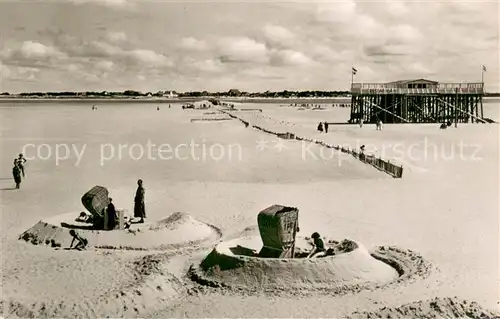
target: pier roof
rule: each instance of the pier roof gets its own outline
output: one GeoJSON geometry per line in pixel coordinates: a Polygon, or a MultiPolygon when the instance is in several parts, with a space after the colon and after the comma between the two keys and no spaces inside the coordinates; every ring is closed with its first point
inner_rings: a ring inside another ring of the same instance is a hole
{"type": "Polygon", "coordinates": [[[434,84],[438,84],[440,82],[425,79],[421,78],[419,79],[413,79],[405,80],[401,80],[390,82],[387,83],[390,84],[406,84],[416,82],[425,82],[434,84]]]}

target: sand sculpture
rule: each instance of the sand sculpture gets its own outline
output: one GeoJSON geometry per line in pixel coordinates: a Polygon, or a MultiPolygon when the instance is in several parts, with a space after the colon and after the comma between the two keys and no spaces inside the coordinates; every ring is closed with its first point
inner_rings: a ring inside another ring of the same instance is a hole
{"type": "Polygon", "coordinates": [[[327,291],[329,293],[339,293],[380,287],[412,278],[416,276],[425,277],[431,268],[430,264],[414,252],[394,247],[381,247],[369,252],[361,243],[347,239],[339,241],[325,239],[327,253],[320,254],[311,258],[307,257],[312,247],[311,238],[298,236],[298,208],[279,205],[272,205],[259,213],[257,218],[258,222],[259,236],[252,236],[245,230],[245,236],[219,243],[198,265],[192,265],[188,274],[192,280],[204,285],[243,291],[270,291],[280,293],[313,290],[327,291]]]}

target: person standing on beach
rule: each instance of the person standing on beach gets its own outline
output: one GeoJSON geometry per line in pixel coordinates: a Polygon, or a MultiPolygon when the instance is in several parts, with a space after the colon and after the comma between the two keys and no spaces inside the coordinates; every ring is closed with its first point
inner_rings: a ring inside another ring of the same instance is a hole
{"type": "Polygon", "coordinates": [[[109,203],[107,207],[108,219],[108,224],[107,226],[108,230],[112,230],[115,228],[116,224],[116,210],[114,205],[112,202],[112,198],[109,198],[109,203]]]}
{"type": "Polygon", "coordinates": [[[14,160],[14,164],[18,166],[21,172],[23,177],[25,177],[25,175],[24,162],[25,164],[27,160],[24,158],[22,153],[20,153],[18,158],[14,160]]]}
{"type": "Polygon", "coordinates": [[[328,133],[328,123],[326,122],[324,122],[324,127],[325,133],[328,133]]]}
{"type": "Polygon", "coordinates": [[[14,163],[13,171],[12,169],[13,175],[13,176],[16,186],[15,188],[18,189],[20,188],[21,180],[21,171],[16,161],[14,163]]]}
{"type": "Polygon", "coordinates": [[[134,200],[134,217],[139,218],[140,216],[140,219],[139,223],[144,223],[144,218],[146,218],[145,209],[145,204],[144,199],[145,195],[145,191],[142,185],[143,185],[143,182],[140,178],[137,183],[138,183],[138,186],[134,200]]]}

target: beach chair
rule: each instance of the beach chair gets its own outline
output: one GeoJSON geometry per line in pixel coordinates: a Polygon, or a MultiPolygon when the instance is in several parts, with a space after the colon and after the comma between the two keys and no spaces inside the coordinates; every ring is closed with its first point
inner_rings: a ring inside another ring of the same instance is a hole
{"type": "Polygon", "coordinates": [[[261,211],[258,215],[258,225],[261,238],[263,243],[263,247],[259,253],[259,257],[270,258],[293,258],[294,256],[295,242],[296,234],[299,228],[298,223],[298,209],[294,207],[290,207],[279,205],[273,205],[261,211]]]}
{"type": "Polygon", "coordinates": [[[84,207],[92,214],[95,227],[96,226],[104,226],[104,214],[107,207],[109,203],[109,194],[108,190],[104,187],[100,186],[95,186],[82,196],[81,200],[84,207]]]}

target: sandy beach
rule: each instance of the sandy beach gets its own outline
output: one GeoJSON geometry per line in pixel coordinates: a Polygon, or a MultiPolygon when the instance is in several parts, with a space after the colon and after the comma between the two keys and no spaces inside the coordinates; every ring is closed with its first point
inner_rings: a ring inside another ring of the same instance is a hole
{"type": "MultiPolygon", "coordinates": [[[[1,104],[1,191],[2,311],[4,317],[335,317],[367,318],[371,316],[402,317],[468,315],[477,309],[477,317],[499,311],[498,244],[498,124],[461,124],[444,131],[436,125],[386,125],[379,133],[372,124],[361,127],[354,125],[331,126],[328,135],[315,131],[318,121],[347,121],[349,108],[328,107],[324,110],[299,110],[272,104],[240,103],[237,108],[263,108],[262,112],[233,111],[234,115],[269,129],[350,146],[367,145],[367,151],[404,166],[403,179],[395,179],[349,156],[295,140],[278,140],[273,136],[245,126],[239,120],[191,122],[193,118],[220,117],[202,114],[208,110],[181,110],[181,103],[158,111],[150,104],[102,104],[96,112],[84,105],[70,103],[64,104],[1,104]],[[316,230],[326,237],[357,241],[370,251],[382,246],[412,251],[430,265],[428,270],[399,283],[334,294],[317,289],[285,290],[280,293],[252,292],[210,287],[191,280],[187,274],[190,267],[198,264],[219,242],[249,234],[256,229],[257,213],[273,203],[298,207],[302,236],[308,236],[316,230]],[[59,215],[82,212],[81,196],[95,184],[107,187],[116,206],[131,212],[137,178],[142,178],[146,189],[147,221],[153,223],[178,212],[184,213],[182,233],[188,238],[200,236],[201,223],[215,226],[221,234],[199,245],[158,246],[180,239],[180,235],[141,237],[145,250],[127,250],[115,243],[106,249],[93,247],[86,251],[69,251],[19,240],[19,236],[41,221],[50,221],[59,215]],[[22,150],[28,159],[26,166],[27,175],[19,190],[12,190],[10,163],[22,150]],[[146,149],[147,142],[166,145],[176,150],[169,159],[161,159],[158,154],[139,156],[141,146],[146,149]],[[194,150],[176,145],[198,143],[194,150]]],[[[485,116],[499,120],[497,103],[485,103],[485,116]]]]}

